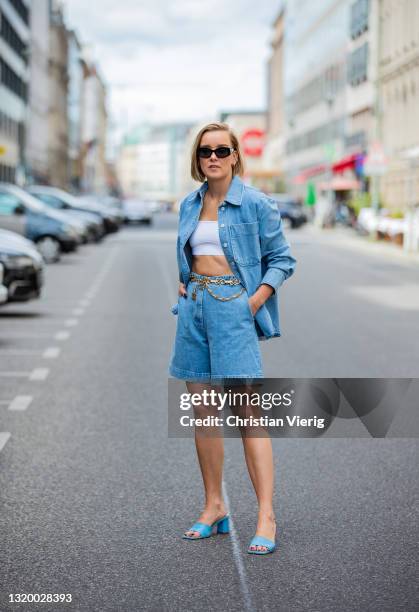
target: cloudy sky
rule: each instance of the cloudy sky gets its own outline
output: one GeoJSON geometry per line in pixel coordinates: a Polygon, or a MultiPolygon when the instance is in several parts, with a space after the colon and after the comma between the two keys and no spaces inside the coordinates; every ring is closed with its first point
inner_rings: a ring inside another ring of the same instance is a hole
{"type": "Polygon", "coordinates": [[[269,45],[272,34],[272,24],[279,11],[282,0],[120,0],[66,0],[65,5],[66,19],[69,27],[76,29],[82,42],[92,44],[91,51],[110,90],[108,105],[112,120],[118,128],[124,130],[144,119],[155,121],[194,120],[211,117],[221,109],[259,109],[265,107],[266,87],[266,61],[270,53],[269,45]]]}

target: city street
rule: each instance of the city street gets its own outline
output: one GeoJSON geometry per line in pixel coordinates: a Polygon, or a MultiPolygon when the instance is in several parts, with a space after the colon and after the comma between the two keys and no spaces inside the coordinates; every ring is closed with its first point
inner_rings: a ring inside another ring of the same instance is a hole
{"type": "MultiPolygon", "coordinates": [[[[167,438],[167,368],[177,320],[169,309],[177,301],[176,214],[159,213],[152,227],[128,226],[96,245],[89,244],[48,267],[41,299],[0,308],[0,610],[75,610],[84,612],[204,610],[307,611],[412,611],[417,609],[418,440],[414,439],[273,439],[276,475],[277,552],[264,557],[245,553],[256,526],[256,501],[246,468],[240,439],[226,439],[224,490],[233,525],[232,534],[194,542],[180,539],[202,510],[202,483],[193,440],[167,438]],[[10,604],[10,593],[71,593],[71,604],[10,604]]],[[[340,234],[306,227],[286,233],[297,261],[296,273],[280,290],[282,338],[261,343],[266,377],[416,377],[419,360],[419,287],[415,264],[371,250],[353,238],[338,240],[340,234]]]]}

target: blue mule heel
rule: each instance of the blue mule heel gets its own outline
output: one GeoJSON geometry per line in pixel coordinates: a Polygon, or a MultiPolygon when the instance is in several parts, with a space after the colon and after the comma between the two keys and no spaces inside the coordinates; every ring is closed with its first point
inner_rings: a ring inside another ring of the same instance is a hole
{"type": "Polygon", "coordinates": [[[247,552],[251,554],[257,554],[262,555],[271,553],[275,550],[276,546],[275,542],[272,541],[262,536],[254,536],[249,545],[247,552]],[[251,550],[250,547],[253,546],[265,546],[268,550],[251,550]]]}
{"type": "Polygon", "coordinates": [[[217,520],[211,525],[199,522],[195,523],[188,531],[193,531],[201,533],[199,536],[195,536],[183,535],[183,539],[187,539],[192,540],[205,538],[210,537],[213,533],[213,528],[217,525],[217,534],[225,534],[229,533],[229,515],[227,515],[217,520]]]}

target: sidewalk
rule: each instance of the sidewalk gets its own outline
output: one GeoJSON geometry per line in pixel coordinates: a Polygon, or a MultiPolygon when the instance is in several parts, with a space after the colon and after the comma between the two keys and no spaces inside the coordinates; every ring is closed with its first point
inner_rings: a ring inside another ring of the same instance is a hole
{"type": "Polygon", "coordinates": [[[361,252],[365,254],[375,256],[381,259],[389,260],[415,268],[419,268],[419,253],[406,253],[403,248],[394,244],[383,241],[376,241],[371,239],[367,236],[360,236],[352,229],[339,226],[331,229],[321,229],[311,224],[306,224],[302,229],[297,231],[308,237],[312,237],[320,242],[330,244],[339,248],[361,252]]]}

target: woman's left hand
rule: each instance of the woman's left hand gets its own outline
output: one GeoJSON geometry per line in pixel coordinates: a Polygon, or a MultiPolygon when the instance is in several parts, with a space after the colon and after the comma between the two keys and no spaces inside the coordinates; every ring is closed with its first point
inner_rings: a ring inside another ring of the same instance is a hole
{"type": "Polygon", "coordinates": [[[255,295],[252,295],[248,300],[249,306],[251,311],[254,317],[261,305],[262,305],[255,295]]]}
{"type": "Polygon", "coordinates": [[[259,309],[271,295],[272,295],[273,291],[272,287],[266,284],[261,284],[258,288],[256,292],[248,298],[249,306],[254,317],[259,309]]]}

